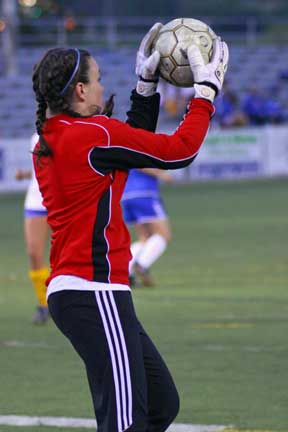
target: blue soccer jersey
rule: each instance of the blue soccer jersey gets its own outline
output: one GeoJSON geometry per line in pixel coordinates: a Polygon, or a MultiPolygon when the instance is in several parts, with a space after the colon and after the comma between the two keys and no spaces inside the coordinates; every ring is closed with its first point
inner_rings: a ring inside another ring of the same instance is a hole
{"type": "Polygon", "coordinates": [[[147,174],[140,170],[136,169],[131,169],[127,180],[123,196],[122,201],[127,199],[143,197],[157,197],[159,194],[159,182],[157,178],[148,174],[147,174]]]}

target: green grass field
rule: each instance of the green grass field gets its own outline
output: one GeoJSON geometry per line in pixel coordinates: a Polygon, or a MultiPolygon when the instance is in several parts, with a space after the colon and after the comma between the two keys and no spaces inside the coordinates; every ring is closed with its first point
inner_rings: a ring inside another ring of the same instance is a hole
{"type": "MultiPolygon", "coordinates": [[[[177,419],[178,423],[234,425],[234,431],[288,431],[288,222],[288,179],[269,181],[198,184],[165,188],[163,194],[172,225],[174,238],[165,254],[154,266],[153,275],[157,282],[157,289],[139,289],[134,291],[134,298],[139,317],[156,343],[171,369],[181,396],[181,411],[177,419]]],[[[1,195],[0,200],[0,372],[0,415],[56,416],[93,418],[93,413],[86,378],[81,362],[51,321],[46,327],[33,327],[30,321],[35,305],[34,295],[27,276],[27,260],[23,243],[22,222],[22,196],[1,195]]],[[[42,427],[16,427],[0,426],[0,432],[58,432],[65,429],[42,427]]]]}

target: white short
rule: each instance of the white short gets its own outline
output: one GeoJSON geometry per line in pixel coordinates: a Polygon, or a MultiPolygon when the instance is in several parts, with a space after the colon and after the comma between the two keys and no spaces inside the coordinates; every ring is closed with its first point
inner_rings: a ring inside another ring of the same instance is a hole
{"type": "Polygon", "coordinates": [[[35,176],[33,176],[30,182],[26,195],[24,205],[25,216],[31,216],[39,214],[40,216],[43,215],[47,215],[47,211],[45,207],[43,206],[42,201],[42,196],[39,189],[37,180],[36,180],[35,176]]]}

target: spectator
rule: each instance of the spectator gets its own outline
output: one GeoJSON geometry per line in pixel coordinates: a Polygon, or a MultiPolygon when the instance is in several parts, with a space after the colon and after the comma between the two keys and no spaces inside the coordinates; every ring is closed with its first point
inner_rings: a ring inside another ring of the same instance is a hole
{"type": "Polygon", "coordinates": [[[235,127],[244,126],[248,124],[249,120],[247,116],[243,111],[240,106],[239,102],[238,97],[234,91],[226,85],[223,86],[223,90],[215,102],[215,106],[216,110],[215,119],[218,125],[226,128],[231,127],[235,127]]]}
{"type": "Polygon", "coordinates": [[[244,98],[243,103],[243,110],[249,119],[249,123],[252,125],[264,125],[267,121],[265,113],[265,103],[266,103],[264,95],[260,92],[258,88],[252,86],[248,91],[244,98]]]}
{"type": "Polygon", "coordinates": [[[264,114],[266,118],[267,123],[279,124],[284,122],[285,120],[285,110],[283,105],[280,100],[280,91],[277,95],[277,88],[271,88],[267,95],[264,106],[264,114]]]}

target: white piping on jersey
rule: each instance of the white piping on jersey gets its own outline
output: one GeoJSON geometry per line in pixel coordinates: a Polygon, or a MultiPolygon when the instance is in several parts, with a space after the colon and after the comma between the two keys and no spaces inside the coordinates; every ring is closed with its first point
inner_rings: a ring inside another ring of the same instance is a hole
{"type": "Polygon", "coordinates": [[[132,425],[132,397],[131,382],[130,369],[125,340],[123,331],[113,294],[95,292],[96,299],[102,320],[108,344],[112,366],[115,390],[116,403],[117,419],[118,432],[122,432],[132,425]],[[112,310],[108,300],[108,294],[112,305],[112,310]],[[127,386],[127,395],[126,393],[126,389],[125,382],[127,386]],[[128,419],[127,416],[127,405],[128,407],[128,419]],[[118,330],[120,338],[118,337],[117,330],[118,330]],[[123,355],[123,359],[122,361],[121,350],[123,355]]]}
{"type": "MultiPolygon", "coordinates": [[[[120,146],[110,146],[110,135],[107,129],[101,125],[90,122],[85,122],[77,120],[78,121],[72,122],[74,123],[94,126],[99,127],[104,130],[107,135],[108,141],[107,146],[97,146],[93,148],[104,148],[104,149],[108,147],[111,148],[115,148],[124,149],[137,153],[145,155],[158,160],[165,163],[181,162],[189,159],[192,158],[198,154],[198,151],[191,155],[185,158],[180,159],[168,160],[163,159],[155,156],[148,153],[139,151],[128,147],[120,146]]],[[[204,138],[202,142],[203,143],[207,135],[208,131],[207,129],[207,131],[204,138]]],[[[65,122],[64,120],[60,120],[60,121],[65,122]]]]}
{"type": "Polygon", "coordinates": [[[88,154],[88,161],[90,168],[98,174],[103,177],[105,177],[105,174],[102,173],[94,168],[92,164],[91,165],[90,156],[91,152],[93,151],[95,147],[92,147],[88,154]]]}
{"type": "Polygon", "coordinates": [[[97,127],[98,127],[104,130],[107,136],[108,140],[107,146],[109,147],[110,145],[110,135],[107,129],[101,125],[90,122],[85,122],[77,120],[77,121],[74,122],[74,123],[87,125],[91,125],[97,127]]]}
{"type": "Polygon", "coordinates": [[[98,117],[103,117],[107,119],[109,119],[109,117],[107,115],[103,114],[96,114],[92,116],[93,118],[98,117]]]}
{"type": "MultiPolygon", "coordinates": [[[[68,122],[67,120],[60,119],[59,122],[62,122],[66,124],[71,125],[77,121],[72,122],[68,122]]],[[[107,119],[109,118],[108,116],[100,114],[94,114],[96,115],[92,116],[93,118],[98,117],[103,117],[107,119]]],[[[84,121],[83,123],[85,123],[84,121]]]]}
{"type": "MultiPolygon", "coordinates": [[[[101,125],[90,122],[85,122],[77,120],[72,123],[69,122],[65,120],[60,120],[58,121],[69,125],[71,125],[77,123],[77,124],[90,125],[98,127],[105,131],[105,132],[107,136],[107,145],[109,148],[110,144],[110,135],[107,129],[101,125]]],[[[95,169],[92,165],[90,161],[90,155],[93,150],[96,147],[93,147],[89,152],[88,157],[88,161],[89,165],[91,168],[93,170],[98,174],[102,176],[106,176],[105,175],[95,169]]],[[[95,117],[101,116],[100,117],[108,118],[107,116],[103,115],[95,115],[95,117]]]]}
{"type": "Polygon", "coordinates": [[[68,125],[72,125],[72,123],[65,120],[59,120],[59,122],[64,123],[68,125]]]}
{"type": "Polygon", "coordinates": [[[109,201],[109,218],[106,225],[104,229],[104,237],[106,241],[107,246],[106,259],[108,263],[109,269],[108,277],[108,281],[110,284],[111,269],[111,265],[108,256],[110,249],[110,245],[106,235],[106,231],[108,226],[109,226],[111,220],[112,206],[111,207],[112,199],[112,186],[110,186],[109,189],[110,194],[109,201]]]}
{"type": "MultiPolygon", "coordinates": [[[[111,265],[108,256],[110,248],[110,247],[106,234],[106,230],[111,220],[111,213],[112,209],[111,205],[112,197],[112,188],[110,185],[109,211],[109,219],[104,229],[104,236],[106,241],[107,247],[106,259],[108,263],[109,269],[108,280],[110,284],[110,280],[111,270],[111,265]]],[[[90,122],[85,122],[77,120],[72,123],[75,124],[79,124],[90,125],[98,127],[103,130],[106,133],[108,142],[107,143],[108,148],[110,145],[110,135],[107,129],[101,125],[90,122]]],[[[98,171],[91,165],[90,160],[90,156],[92,150],[93,152],[93,148],[89,151],[88,156],[88,162],[90,167],[96,172],[102,176],[104,176],[103,174],[98,171]]],[[[69,123],[63,120],[59,120],[65,123],[69,123]]]]}
{"type": "MultiPolygon", "coordinates": [[[[75,121],[74,123],[87,125],[92,125],[100,128],[105,131],[105,132],[107,136],[107,145],[109,148],[110,144],[110,135],[107,129],[101,125],[90,122],[75,121]]],[[[98,174],[104,177],[105,175],[100,172],[93,167],[90,161],[90,155],[93,150],[96,147],[92,147],[88,154],[88,162],[90,167],[98,174]]],[[[107,148],[106,145],[105,148],[107,148]]],[[[105,117],[107,116],[102,116],[105,117]]]]}

